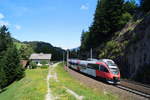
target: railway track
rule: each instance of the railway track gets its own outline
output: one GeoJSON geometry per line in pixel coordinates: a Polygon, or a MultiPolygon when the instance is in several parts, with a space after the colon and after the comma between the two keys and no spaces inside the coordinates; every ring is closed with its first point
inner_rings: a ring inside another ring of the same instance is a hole
{"type": "Polygon", "coordinates": [[[137,82],[125,79],[121,79],[121,81],[122,81],[135,84],[138,85],[145,87],[150,88],[150,85],[146,84],[144,84],[137,82]]]}
{"type": "MultiPolygon", "coordinates": [[[[123,90],[130,92],[134,94],[139,95],[146,98],[150,99],[150,86],[139,83],[133,82],[134,81],[122,80],[121,78],[121,81],[119,85],[113,85],[116,87],[123,90]]],[[[81,74],[84,74],[85,76],[85,74],[75,70],[71,68],[70,69],[81,74]]],[[[98,81],[100,80],[94,79],[98,81]]],[[[86,76],[90,77],[87,75],[86,75],[86,76]]],[[[91,76],[90,78],[92,78],[91,76]]]]}
{"type": "Polygon", "coordinates": [[[150,98],[150,86],[139,83],[132,81],[125,80],[121,80],[120,84],[117,86],[116,87],[120,88],[125,90],[136,94],[147,98],[150,98]]]}
{"type": "Polygon", "coordinates": [[[145,93],[141,91],[140,91],[130,88],[120,85],[116,85],[116,87],[127,91],[133,93],[137,95],[144,96],[142,97],[149,98],[150,100],[150,94],[145,93]]]}

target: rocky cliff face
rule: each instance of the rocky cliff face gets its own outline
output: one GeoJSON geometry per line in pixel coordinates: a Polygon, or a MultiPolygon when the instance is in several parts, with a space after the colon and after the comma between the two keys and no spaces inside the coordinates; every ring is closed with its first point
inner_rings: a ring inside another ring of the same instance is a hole
{"type": "Polygon", "coordinates": [[[127,73],[128,72],[129,77],[138,81],[149,83],[150,83],[150,14],[145,17],[144,18],[141,22],[134,26],[136,27],[131,31],[130,32],[131,36],[129,37],[131,38],[125,49],[124,54],[124,63],[127,67],[128,69],[127,73]]]}
{"type": "Polygon", "coordinates": [[[141,82],[150,84],[150,13],[143,17],[137,18],[137,20],[131,21],[120,31],[115,33],[115,35],[109,40],[98,48],[99,52],[99,58],[106,58],[113,59],[118,65],[120,69],[122,77],[127,78],[133,79],[141,82]]]}

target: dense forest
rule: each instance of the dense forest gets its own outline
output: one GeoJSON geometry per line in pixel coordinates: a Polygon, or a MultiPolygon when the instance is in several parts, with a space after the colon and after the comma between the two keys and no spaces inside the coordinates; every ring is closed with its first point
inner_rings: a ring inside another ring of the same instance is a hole
{"type": "Polygon", "coordinates": [[[16,47],[14,43],[13,44],[13,40],[7,28],[5,27],[7,26],[4,26],[0,27],[0,90],[6,86],[10,84],[16,80],[17,80],[21,79],[24,75],[24,70],[20,64],[20,61],[19,52],[16,47]]]}
{"type": "MultiPolygon", "coordinates": [[[[81,52],[84,51],[88,51],[92,48],[95,49],[99,47],[100,47],[114,36],[116,32],[120,31],[128,22],[132,20],[136,20],[136,16],[139,12],[143,11],[144,12],[148,12],[150,8],[149,7],[149,0],[141,0],[141,4],[139,7],[136,3],[135,0],[123,1],[125,0],[98,0],[96,10],[94,16],[94,20],[91,26],[90,26],[88,31],[84,31],[82,32],[81,41],[81,47],[80,45],[81,52]]],[[[96,56],[98,56],[97,54],[96,56]]]]}
{"type": "Polygon", "coordinates": [[[62,48],[52,46],[50,43],[48,43],[40,41],[39,41],[26,42],[28,41],[24,42],[23,43],[31,47],[33,49],[28,51],[31,51],[35,53],[51,53],[52,55],[52,60],[54,61],[58,61],[63,60],[63,54],[65,54],[65,50],[61,49],[62,48]]]}
{"type": "Polygon", "coordinates": [[[63,55],[66,55],[66,51],[61,48],[57,47],[55,47],[49,43],[44,42],[40,41],[26,41],[22,42],[13,38],[13,41],[17,48],[19,52],[19,55],[22,60],[28,60],[31,54],[34,53],[51,53],[52,55],[52,60],[55,61],[59,61],[63,59],[63,55]]]}
{"type": "Polygon", "coordinates": [[[81,50],[90,50],[90,48],[96,48],[100,46],[100,45],[104,43],[111,38],[114,34],[116,32],[122,29],[125,25],[126,24],[131,20],[136,12],[137,6],[134,0],[129,1],[125,2],[124,0],[98,0],[96,9],[94,17],[94,20],[88,31],[85,32],[83,31],[81,39],[81,50]]]}
{"type": "Polygon", "coordinates": [[[150,53],[145,51],[144,50],[142,54],[142,46],[146,50],[150,47],[145,45],[146,44],[150,41],[144,40],[150,32],[146,33],[148,29],[149,23],[149,19],[148,21],[150,15],[149,10],[150,12],[150,0],[140,0],[140,4],[137,4],[135,0],[127,0],[129,1],[121,0],[98,0],[95,12],[93,21],[91,25],[88,30],[82,32],[81,41],[81,45],[79,49],[75,49],[70,52],[71,56],[74,58],[86,59],[90,57],[90,51],[92,48],[93,52],[93,57],[99,59],[107,58],[108,59],[113,59],[118,65],[120,69],[122,76],[122,77],[127,78],[133,79],[139,81],[149,83],[150,79],[150,72],[149,67],[150,63],[146,61],[150,60],[149,59],[146,55],[150,53]],[[145,41],[145,43],[141,42],[145,41]],[[139,69],[143,69],[142,71],[139,69]],[[140,62],[142,63],[137,63],[140,62]]]}

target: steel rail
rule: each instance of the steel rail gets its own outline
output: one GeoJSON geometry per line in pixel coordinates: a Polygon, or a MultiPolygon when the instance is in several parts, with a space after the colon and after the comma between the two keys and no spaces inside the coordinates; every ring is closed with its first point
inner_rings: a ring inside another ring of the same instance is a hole
{"type": "Polygon", "coordinates": [[[135,94],[138,95],[142,96],[146,98],[150,98],[150,94],[145,93],[141,91],[136,90],[131,88],[120,85],[116,85],[115,87],[122,89],[135,94]]]}

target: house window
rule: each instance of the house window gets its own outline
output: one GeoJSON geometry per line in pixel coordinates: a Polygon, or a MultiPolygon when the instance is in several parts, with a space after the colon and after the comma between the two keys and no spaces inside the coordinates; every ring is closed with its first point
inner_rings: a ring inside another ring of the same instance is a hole
{"type": "Polygon", "coordinates": [[[34,62],[37,64],[38,64],[38,61],[34,62]]]}

